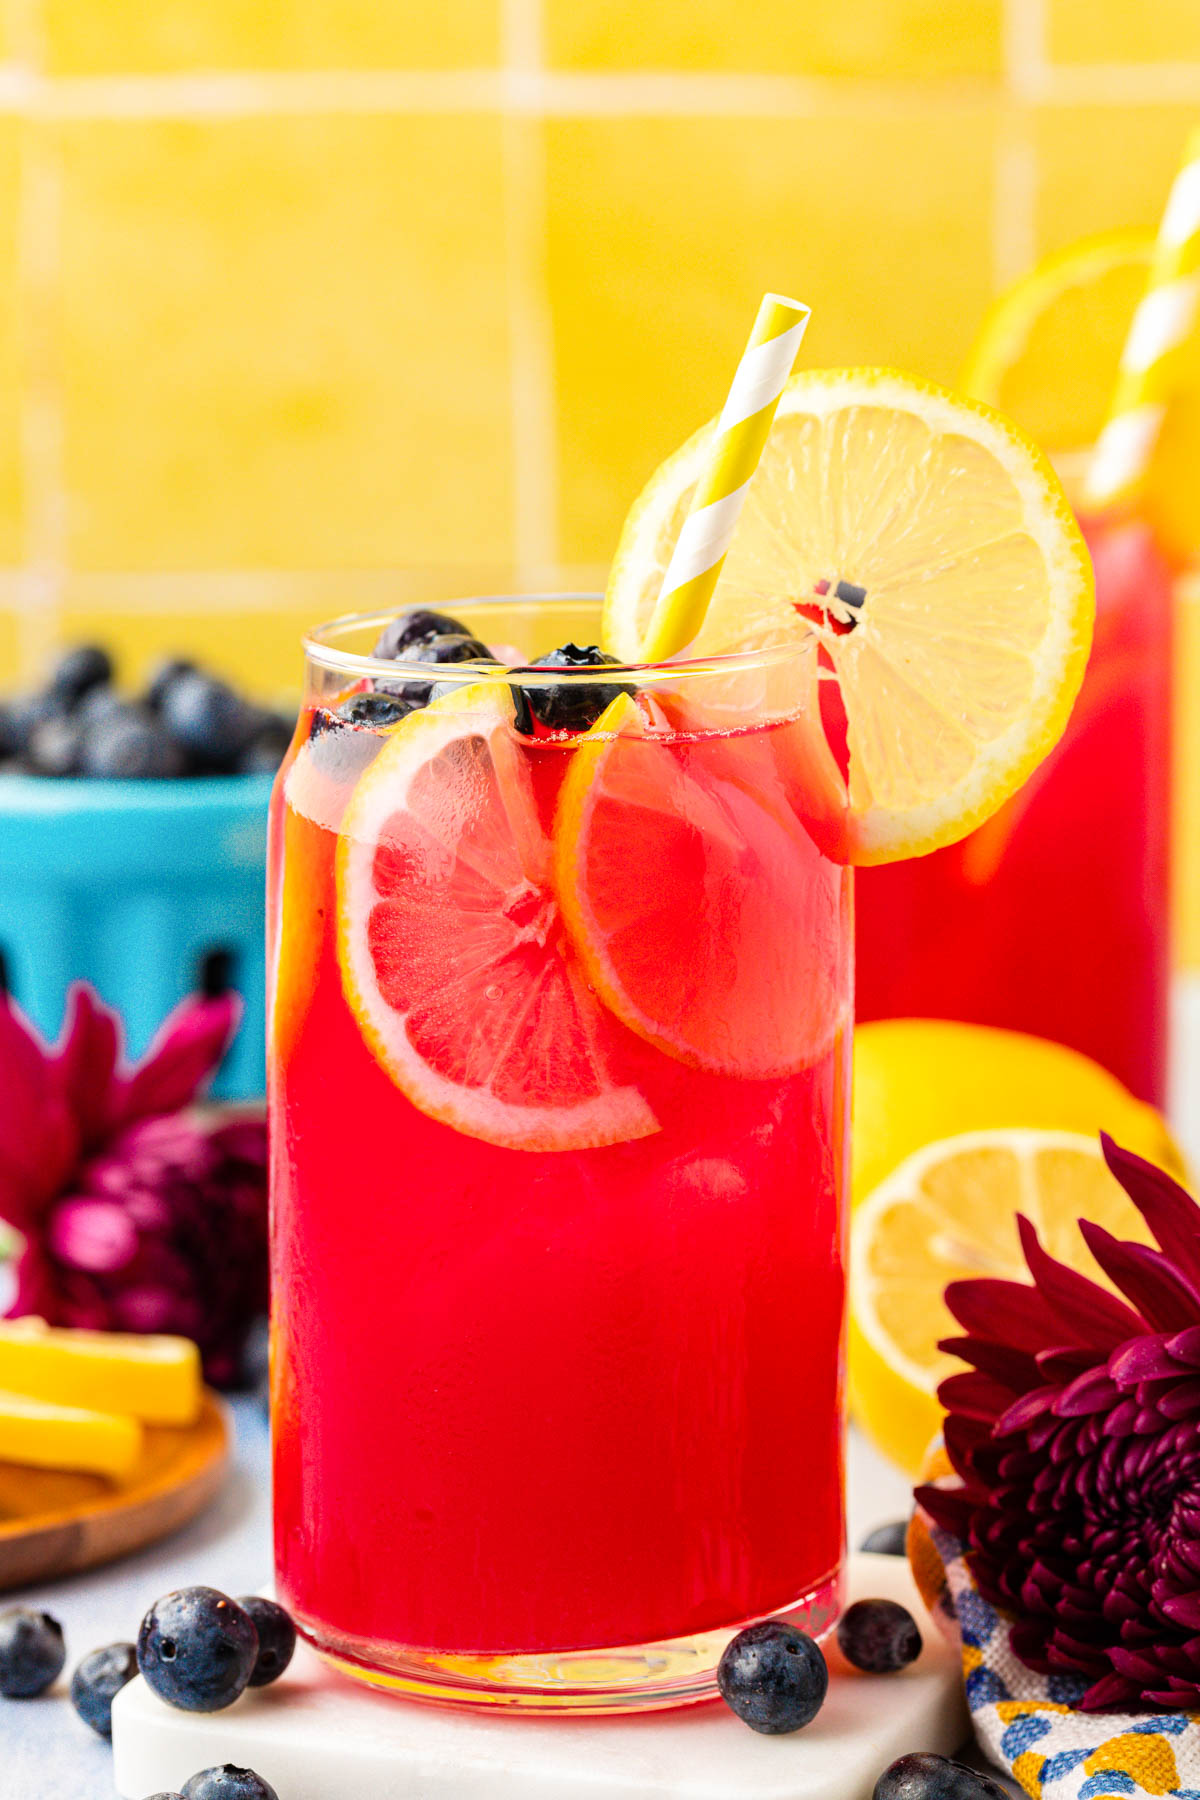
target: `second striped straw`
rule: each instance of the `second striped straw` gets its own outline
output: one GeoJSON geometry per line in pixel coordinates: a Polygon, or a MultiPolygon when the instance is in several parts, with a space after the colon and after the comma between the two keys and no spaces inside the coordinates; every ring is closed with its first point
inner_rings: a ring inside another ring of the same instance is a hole
{"type": "Polygon", "coordinates": [[[758,465],[784,385],[790,374],[811,313],[807,305],[770,293],[763,300],[714,433],[710,455],[676,543],[643,644],[642,655],[646,662],[662,661],[682,652],[698,635],[725,559],[750,481],[758,465]]]}
{"type": "Polygon", "coordinates": [[[1200,128],[1190,135],[1182,164],[1174,182],[1160,226],[1145,293],[1136,310],[1122,353],[1119,376],[1109,416],[1097,442],[1085,484],[1084,503],[1096,511],[1135,499],[1144,480],[1160,434],[1177,373],[1177,354],[1194,331],[1200,311],[1200,128]]]}

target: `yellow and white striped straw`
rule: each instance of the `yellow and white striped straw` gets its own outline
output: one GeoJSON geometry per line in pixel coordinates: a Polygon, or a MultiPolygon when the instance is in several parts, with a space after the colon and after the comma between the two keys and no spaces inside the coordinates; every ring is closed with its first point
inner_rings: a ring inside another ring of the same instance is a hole
{"type": "Polygon", "coordinates": [[[643,661],[661,661],[679,653],[698,636],[751,480],[756,469],[811,312],[806,305],[770,293],[763,300],[715,430],[708,463],[700,479],[667,568],[643,646],[643,661]]]}
{"type": "Polygon", "coordinates": [[[1097,442],[1085,482],[1084,501],[1089,508],[1098,509],[1134,500],[1145,477],[1166,414],[1177,372],[1177,352],[1192,334],[1200,311],[1200,128],[1191,133],[1161,221],[1145,293],[1136,310],[1122,353],[1118,379],[1109,416],[1097,442]]]}

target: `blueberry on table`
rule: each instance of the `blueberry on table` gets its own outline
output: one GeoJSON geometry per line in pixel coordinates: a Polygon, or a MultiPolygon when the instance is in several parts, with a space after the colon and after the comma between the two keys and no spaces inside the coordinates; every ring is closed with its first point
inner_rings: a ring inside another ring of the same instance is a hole
{"type": "Polygon", "coordinates": [[[276,1790],[254,1771],[228,1764],[205,1770],[191,1777],[184,1785],[181,1800],[278,1800],[276,1790]]]}
{"type": "Polygon", "coordinates": [[[49,777],[67,777],[79,772],[85,738],[85,726],[77,715],[53,715],[39,722],[30,732],[24,760],[30,772],[49,777]]]}
{"type": "Polygon", "coordinates": [[[908,1520],[896,1520],[880,1526],[871,1531],[862,1541],[859,1546],[860,1551],[895,1556],[904,1556],[907,1552],[907,1544],[908,1520]]]}
{"type": "Polygon", "coordinates": [[[259,713],[254,734],[238,759],[237,770],[241,773],[273,773],[278,767],[290,745],[295,726],[294,718],[269,712],[259,713]]]}
{"type": "Polygon", "coordinates": [[[13,707],[10,703],[0,702],[0,763],[6,762],[16,756],[21,746],[21,739],[13,707]]]}
{"type": "Polygon", "coordinates": [[[224,1594],[204,1585],[174,1591],[156,1602],[142,1621],[137,1642],[137,1659],[141,1673],[153,1691],[168,1704],[193,1712],[213,1712],[231,1705],[246,1688],[258,1658],[259,1644],[254,1622],[240,1605],[224,1594]]]}
{"type": "Polygon", "coordinates": [[[85,1657],[76,1668],[71,1678],[70,1695],[73,1706],[82,1720],[101,1736],[109,1738],[112,1732],[112,1704],[116,1694],[138,1674],[136,1650],[132,1643],[118,1642],[95,1650],[85,1657]]]}
{"type": "Polygon", "coordinates": [[[10,704],[10,730],[14,739],[16,753],[24,758],[34,731],[48,719],[65,717],[68,707],[61,697],[48,692],[20,696],[10,704]]]}
{"type": "Polygon", "coordinates": [[[128,705],[111,686],[101,686],[90,690],[73,710],[73,718],[84,728],[89,730],[103,718],[126,709],[128,705]]]}
{"type": "Polygon", "coordinates": [[[199,672],[193,662],[182,658],[171,658],[158,663],[148,680],[144,695],[144,703],[153,711],[161,710],[167,691],[181,677],[199,672]]]}
{"type": "Polygon", "coordinates": [[[91,777],[112,779],[176,777],[184,772],[185,760],[179,745],[172,740],[159,719],[136,706],[122,705],[104,713],[85,733],[80,758],[80,772],[91,777]]]}
{"type": "Polygon", "coordinates": [[[288,1612],[276,1602],[258,1595],[240,1596],[237,1602],[253,1620],[259,1638],[259,1654],[248,1685],[255,1688],[268,1685],[279,1678],[291,1662],[296,1644],[295,1626],[288,1612]]]}
{"type": "Polygon", "coordinates": [[[36,1698],[51,1686],[61,1672],[66,1660],[64,1637],[60,1624],[48,1613],[18,1607],[0,1614],[0,1695],[10,1699],[36,1698]]]}
{"type": "Polygon", "coordinates": [[[1000,1782],[955,1760],[930,1753],[913,1753],[901,1757],[891,1764],[877,1780],[873,1793],[873,1800],[1009,1800],[1007,1791],[1000,1782]]]}
{"type": "Polygon", "coordinates": [[[470,636],[468,628],[449,615],[424,608],[410,608],[388,623],[381,632],[372,650],[372,655],[379,659],[397,659],[411,655],[411,647],[426,639],[438,636],[470,636]]]}
{"type": "MultiPolygon", "coordinates": [[[[629,690],[618,684],[604,684],[571,679],[553,685],[514,687],[518,728],[531,735],[530,717],[546,729],[576,732],[586,731],[621,693],[629,690]]],[[[580,647],[572,642],[552,650],[527,666],[531,669],[561,669],[573,671],[617,664],[617,659],[592,646],[580,647]]]]}
{"type": "Polygon", "coordinates": [[[111,657],[100,645],[79,645],[65,651],[56,664],[50,679],[50,692],[70,706],[76,704],[88,691],[111,683],[114,671],[111,657]]]}
{"type": "Polygon", "coordinates": [[[185,750],[196,772],[224,772],[232,769],[254,735],[257,720],[255,710],[224,682],[195,670],[181,675],[168,686],[161,702],[161,719],[171,737],[185,750]]]}
{"type": "Polygon", "coordinates": [[[837,1627],[837,1641],[843,1655],[856,1669],[871,1673],[893,1673],[912,1663],[920,1655],[922,1640],[916,1621],[905,1607],[889,1599],[867,1598],[853,1603],[842,1616],[837,1627]]]}
{"type": "Polygon", "coordinates": [[[722,1697],[739,1718],[757,1732],[772,1735],[790,1733],[812,1722],[824,1702],[828,1686],[828,1670],[821,1649],[809,1635],[782,1620],[766,1620],[740,1631],[724,1649],[717,1671],[717,1684],[722,1697]]]}

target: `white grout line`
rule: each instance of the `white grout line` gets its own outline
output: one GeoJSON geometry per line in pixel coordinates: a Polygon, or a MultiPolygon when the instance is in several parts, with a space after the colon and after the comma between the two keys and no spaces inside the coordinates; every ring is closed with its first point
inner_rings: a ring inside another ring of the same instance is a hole
{"type": "MultiPolygon", "coordinates": [[[[530,51],[537,30],[524,16],[522,0],[504,0],[506,14],[514,14],[506,65],[495,69],[146,74],[44,77],[28,66],[0,65],[0,113],[59,119],[219,118],[297,114],[499,112],[545,116],[738,116],[803,117],[952,114],[996,101],[999,84],[985,76],[943,76],[902,79],[711,72],[547,71],[530,51]]],[[[1019,103],[1038,105],[1191,103],[1200,100],[1200,63],[1049,65],[1044,56],[1043,0],[1004,0],[1006,89],[1019,103]]],[[[535,19],[538,0],[527,0],[535,19]]]]}
{"type": "Polygon", "coordinates": [[[537,571],[554,561],[557,539],[557,455],[552,330],[545,266],[546,171],[544,138],[540,121],[530,114],[526,102],[541,81],[542,33],[541,0],[503,0],[502,20],[507,102],[502,143],[506,244],[506,277],[509,332],[514,544],[517,587],[523,591],[534,589],[537,571]]]}
{"type": "MultiPolygon", "coordinates": [[[[508,565],[448,564],[357,570],[228,569],[74,571],[70,574],[65,598],[73,613],[181,614],[196,610],[233,614],[254,610],[302,611],[310,618],[321,617],[439,598],[443,601],[515,591],[517,571],[508,565]]],[[[521,569],[521,591],[593,592],[603,586],[606,569],[598,563],[561,564],[553,560],[521,569]]],[[[18,600],[27,574],[24,569],[0,567],[0,600],[18,600]]]]}
{"type": "Polygon", "coordinates": [[[991,251],[993,289],[999,293],[1031,268],[1036,256],[1036,209],[1038,173],[1028,98],[1045,66],[1045,23],[1042,0],[1003,0],[1002,34],[1005,104],[998,114],[994,152],[991,251]]]}
{"type": "Polygon", "coordinates": [[[995,149],[992,227],[992,281],[995,292],[1000,293],[1031,269],[1037,257],[1036,216],[1038,169],[1029,113],[1025,109],[1009,108],[999,117],[995,149]]]}
{"type": "MultiPolygon", "coordinates": [[[[309,114],[502,112],[543,116],[731,116],[808,117],[951,114],[988,104],[998,97],[998,85],[991,77],[954,75],[907,79],[854,76],[827,77],[721,72],[560,71],[543,69],[528,53],[532,30],[518,21],[510,60],[497,69],[145,74],[44,77],[28,66],[0,65],[0,113],[56,119],[192,119],[309,114]]],[[[1200,63],[1051,65],[1044,56],[1044,0],[1004,0],[1005,90],[1020,103],[1039,106],[1188,104],[1200,101],[1200,63]]],[[[520,16],[523,0],[504,0],[506,11],[520,16]]]]}
{"type": "Polygon", "coordinates": [[[1006,88],[1011,98],[1018,102],[1034,101],[1052,77],[1047,60],[1047,33],[1044,0],[1003,0],[1002,39],[1006,88]]]}
{"type": "MultiPolygon", "coordinates": [[[[129,613],[180,613],[197,610],[234,613],[247,610],[303,610],[312,618],[319,607],[323,617],[390,605],[510,591],[514,572],[509,565],[448,564],[370,569],[295,570],[274,568],[72,571],[66,597],[72,610],[129,613]]],[[[0,570],[0,585],[7,572],[0,570]]]]}
{"type": "Polygon", "coordinates": [[[257,116],[296,113],[439,113],[502,109],[504,102],[503,70],[465,70],[439,71],[344,71],[83,76],[53,78],[40,84],[39,111],[56,118],[195,118],[257,116]]]}
{"type": "Polygon", "coordinates": [[[1038,103],[1053,106],[1119,106],[1194,105],[1200,103],[1200,63],[1178,62],[1158,64],[1065,65],[1046,70],[1033,97],[1038,103]]]}

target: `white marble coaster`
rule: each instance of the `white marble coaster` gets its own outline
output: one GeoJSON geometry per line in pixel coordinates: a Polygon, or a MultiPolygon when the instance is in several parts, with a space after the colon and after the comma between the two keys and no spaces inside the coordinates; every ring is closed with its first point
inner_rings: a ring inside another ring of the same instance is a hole
{"type": "Polygon", "coordinates": [[[921,1608],[904,1559],[858,1554],[849,1561],[849,1598],[879,1596],[902,1600],[920,1620],[925,1647],[918,1661],[899,1675],[869,1677],[846,1669],[830,1645],[831,1685],[819,1718],[799,1733],[771,1739],[751,1732],[720,1703],[631,1717],[535,1720],[427,1706],[368,1690],[332,1673],[302,1644],[288,1673],[275,1686],[246,1695],[229,1710],[211,1715],[191,1714],[164,1706],[138,1678],[119,1694],[113,1709],[116,1788],[124,1800],[180,1788],[195,1771],[226,1761],[253,1768],[275,1787],[281,1800],[665,1800],[741,1800],[868,1800],[879,1772],[906,1751],[953,1752],[969,1735],[958,1661],[921,1608]]]}

